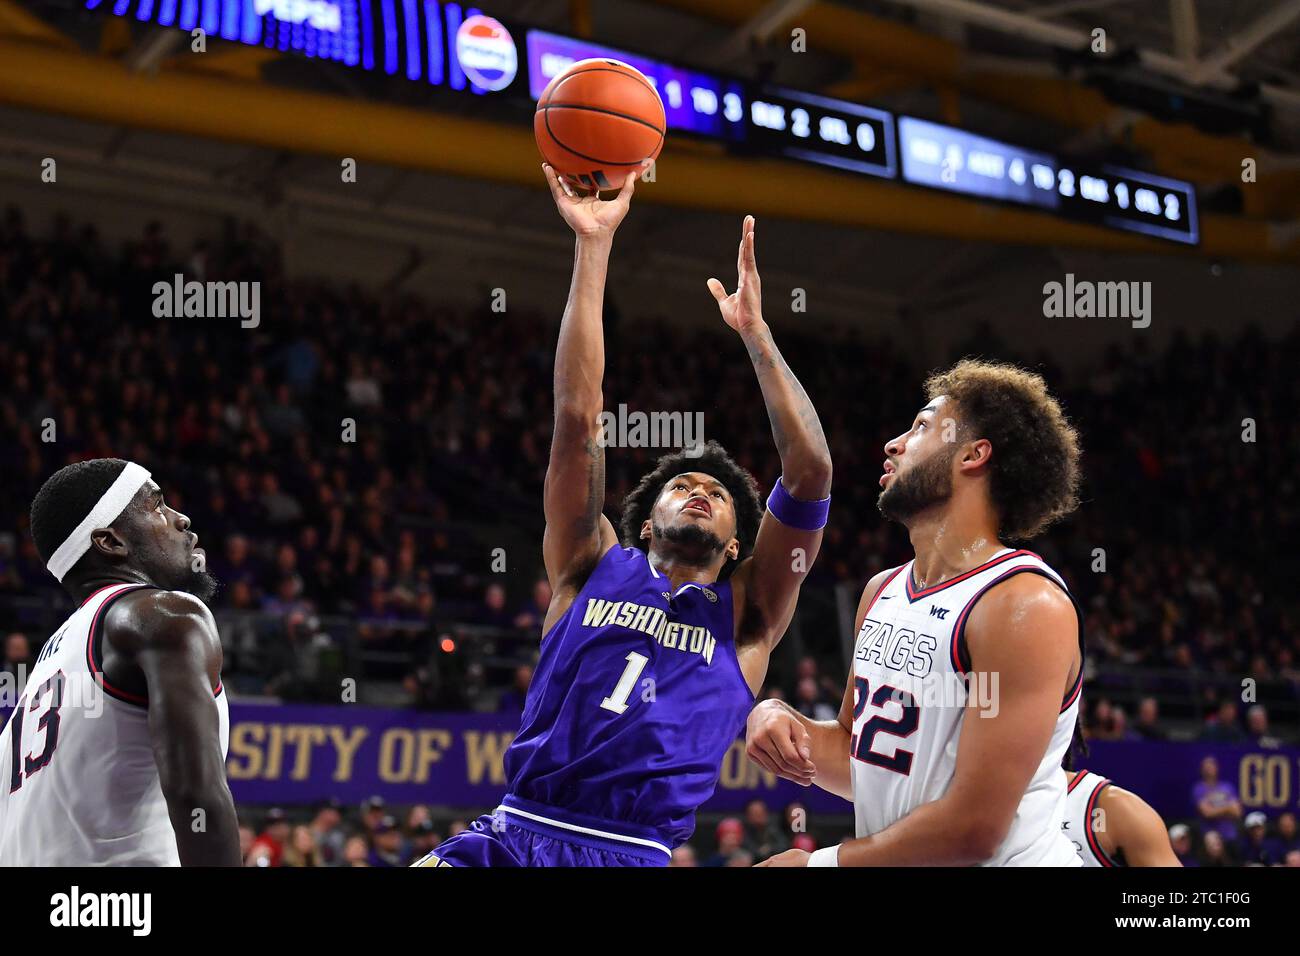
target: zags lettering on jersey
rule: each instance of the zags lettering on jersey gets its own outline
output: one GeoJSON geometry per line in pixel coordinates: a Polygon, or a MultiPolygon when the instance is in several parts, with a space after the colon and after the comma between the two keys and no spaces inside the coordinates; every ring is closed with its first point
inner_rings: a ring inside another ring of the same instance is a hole
{"type": "Polygon", "coordinates": [[[866,618],[859,632],[855,644],[855,659],[867,663],[873,663],[917,677],[923,678],[929,675],[933,667],[933,656],[938,647],[938,639],[928,634],[917,635],[913,630],[905,628],[894,629],[892,625],[872,618],[866,618]]]}

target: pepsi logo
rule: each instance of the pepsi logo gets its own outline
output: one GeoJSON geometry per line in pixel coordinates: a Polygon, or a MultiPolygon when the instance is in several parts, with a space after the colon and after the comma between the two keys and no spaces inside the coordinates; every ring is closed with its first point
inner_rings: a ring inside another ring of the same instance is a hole
{"type": "Polygon", "coordinates": [[[457,30],[455,45],[458,62],[471,83],[490,91],[499,91],[510,85],[518,72],[518,55],[516,46],[508,31],[499,21],[484,15],[475,15],[466,19],[457,30]]]}

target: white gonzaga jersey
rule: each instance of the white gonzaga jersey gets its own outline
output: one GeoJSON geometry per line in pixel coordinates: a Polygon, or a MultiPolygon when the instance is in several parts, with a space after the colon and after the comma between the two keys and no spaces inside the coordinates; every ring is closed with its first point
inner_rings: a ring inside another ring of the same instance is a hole
{"type": "MultiPolygon", "coordinates": [[[[993,586],[1023,572],[1041,575],[1068,592],[1060,576],[1031,551],[1004,549],[984,564],[939,585],[916,588],[910,562],[893,571],[866,611],[854,648],[854,716],[849,758],[858,837],[882,831],[921,805],[944,795],[954,775],[962,726],[970,693],[987,709],[996,705],[997,683],[971,675],[964,630],[968,617],[979,598],[993,586]]],[[[1072,844],[1060,833],[1066,786],[1060,765],[1074,733],[1083,668],[1078,679],[1063,702],[1050,744],[1022,799],[1007,836],[986,866],[1079,866],[1072,844]]]]}
{"type": "Polygon", "coordinates": [[[1096,812],[1099,798],[1105,788],[1112,784],[1111,780],[1093,772],[1083,770],[1068,774],[1066,802],[1062,825],[1062,831],[1071,842],[1084,867],[1116,867],[1124,865],[1123,860],[1110,857],[1101,846],[1092,824],[1097,819],[1096,812]]]}
{"type": "MultiPolygon", "coordinates": [[[[180,865],[177,844],[161,788],[148,728],[147,700],[113,687],[102,676],[103,619],[109,606],[125,593],[142,586],[127,584],[107,586],[91,595],[47,641],[31,671],[14,711],[0,736],[0,866],[180,865]]],[[[228,703],[220,686],[213,696],[219,714],[221,751],[225,754],[229,735],[228,703]]]]}

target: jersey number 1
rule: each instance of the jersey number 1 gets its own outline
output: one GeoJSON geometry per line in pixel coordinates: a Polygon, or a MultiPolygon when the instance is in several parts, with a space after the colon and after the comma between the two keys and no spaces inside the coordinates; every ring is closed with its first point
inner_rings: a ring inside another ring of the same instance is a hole
{"type": "Polygon", "coordinates": [[[603,699],[600,705],[602,709],[608,710],[620,715],[626,711],[628,701],[637,679],[648,662],[648,657],[636,652],[629,652],[625,658],[628,662],[619,680],[611,694],[603,699]]]}

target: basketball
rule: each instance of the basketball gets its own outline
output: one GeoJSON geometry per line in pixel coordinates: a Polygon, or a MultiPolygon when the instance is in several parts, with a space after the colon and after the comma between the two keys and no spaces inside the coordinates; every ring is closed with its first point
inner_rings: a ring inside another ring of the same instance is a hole
{"type": "Polygon", "coordinates": [[[663,144],[666,126],[665,111],[659,95],[647,77],[628,64],[613,59],[595,58],[576,62],[551,80],[539,98],[534,120],[535,138],[543,158],[562,176],[588,190],[618,189],[627,173],[637,169],[645,160],[657,158],[663,144]]]}

